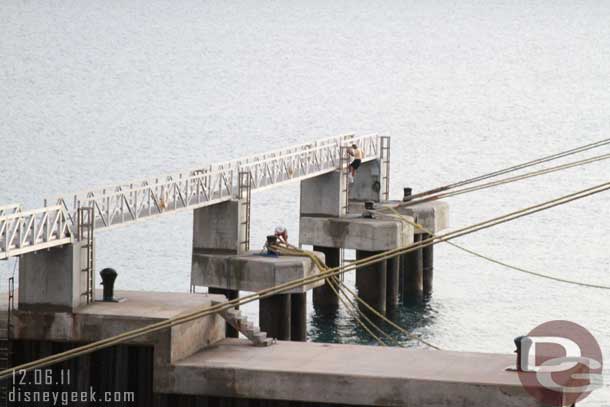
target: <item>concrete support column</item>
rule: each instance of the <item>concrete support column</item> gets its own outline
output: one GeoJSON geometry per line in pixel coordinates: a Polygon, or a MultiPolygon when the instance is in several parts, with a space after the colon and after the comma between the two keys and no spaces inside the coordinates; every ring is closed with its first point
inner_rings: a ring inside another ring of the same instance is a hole
{"type": "Polygon", "coordinates": [[[305,342],[307,339],[307,293],[302,293],[300,294],[290,294],[291,298],[291,327],[290,336],[292,341],[298,341],[305,342]]]}
{"type": "Polygon", "coordinates": [[[356,178],[355,176],[354,181],[350,186],[350,199],[357,201],[370,201],[379,202],[381,199],[382,184],[381,186],[381,164],[380,160],[374,160],[368,162],[362,163],[360,167],[358,168],[356,178]]]}
{"type": "MultiPolygon", "coordinates": [[[[382,261],[368,266],[358,267],[356,273],[358,293],[360,298],[381,313],[385,313],[386,309],[386,284],[387,280],[386,265],[386,261],[382,261]]],[[[373,252],[358,250],[356,253],[357,260],[365,259],[381,252],[373,252]]],[[[367,312],[368,310],[360,304],[363,311],[367,312]]]]}
{"type": "MultiPolygon", "coordinates": [[[[22,255],[19,266],[18,309],[24,311],[63,312],[73,312],[81,305],[86,303],[86,298],[83,294],[87,291],[86,273],[81,271],[86,266],[85,255],[85,248],[81,247],[83,243],[75,243],[22,255]]],[[[95,270],[94,272],[93,288],[95,289],[95,270]]]]}
{"type": "MultiPolygon", "coordinates": [[[[434,245],[430,245],[423,248],[422,251],[423,277],[423,292],[425,296],[429,296],[432,292],[433,288],[433,273],[434,251],[434,245]]],[[[429,234],[424,234],[422,240],[425,240],[431,237],[429,234]]]]}
{"type": "MultiPolygon", "coordinates": [[[[234,290],[219,288],[209,287],[207,291],[211,294],[218,294],[226,296],[229,301],[239,298],[239,290],[234,290]]],[[[234,328],[227,323],[226,326],[225,334],[227,338],[239,338],[239,332],[234,328]]],[[[235,309],[239,309],[239,307],[235,307],[235,309]]]]}
{"type": "Polygon", "coordinates": [[[259,323],[261,331],[267,332],[268,337],[280,340],[291,340],[291,294],[277,294],[264,298],[259,301],[259,323]]]}
{"type": "Polygon", "coordinates": [[[302,181],[300,191],[300,210],[301,216],[306,215],[319,215],[336,217],[343,216],[347,205],[345,192],[343,192],[346,187],[347,177],[339,170],[333,172],[310,178],[302,181]]]}
{"type": "Polygon", "coordinates": [[[246,239],[244,223],[245,221],[245,209],[240,200],[231,200],[217,204],[196,209],[193,212],[193,251],[217,253],[219,252],[236,253],[240,250],[240,243],[246,239]]]}
{"type": "Polygon", "coordinates": [[[400,259],[398,256],[386,260],[386,271],[387,275],[386,280],[386,306],[388,310],[396,306],[399,302],[399,267],[400,259]]]}
{"type": "MultiPolygon", "coordinates": [[[[339,302],[338,298],[334,292],[327,283],[324,285],[313,289],[313,299],[314,307],[337,309],[339,302]]],[[[318,246],[314,246],[313,250],[324,253],[326,266],[331,268],[340,266],[340,248],[335,248],[318,246]]]]}
{"type": "MultiPolygon", "coordinates": [[[[403,276],[403,302],[409,302],[420,301],[423,296],[423,276],[422,249],[417,249],[401,256],[402,258],[401,264],[403,276]]],[[[418,244],[421,240],[421,234],[414,234],[414,244],[418,244]]]]}

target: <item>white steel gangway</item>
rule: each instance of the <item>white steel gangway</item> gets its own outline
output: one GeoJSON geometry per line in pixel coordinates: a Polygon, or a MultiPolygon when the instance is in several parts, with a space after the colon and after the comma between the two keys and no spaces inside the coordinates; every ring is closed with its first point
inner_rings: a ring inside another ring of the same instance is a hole
{"type": "Polygon", "coordinates": [[[375,135],[358,136],[342,135],[221,163],[178,173],[86,191],[44,200],[45,208],[29,211],[6,209],[12,214],[4,215],[0,211],[0,259],[74,242],[78,238],[73,232],[78,230],[77,220],[80,208],[92,208],[94,230],[102,230],[184,210],[190,210],[249,195],[250,191],[278,186],[288,182],[299,181],[337,170],[341,164],[342,147],[355,143],[365,151],[364,161],[379,159],[384,160],[388,138],[375,135]],[[244,179],[248,180],[248,192],[243,191],[244,179]]]}

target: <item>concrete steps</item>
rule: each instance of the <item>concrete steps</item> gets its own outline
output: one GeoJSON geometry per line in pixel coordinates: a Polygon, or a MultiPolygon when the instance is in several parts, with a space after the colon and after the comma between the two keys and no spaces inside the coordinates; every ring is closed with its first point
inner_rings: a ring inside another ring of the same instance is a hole
{"type": "MultiPolygon", "coordinates": [[[[219,314],[228,324],[248,338],[255,346],[262,347],[270,346],[274,342],[272,338],[268,338],[266,332],[262,332],[259,327],[248,321],[247,316],[243,315],[239,309],[229,309],[221,312],[219,314]]],[[[213,305],[223,304],[220,302],[213,302],[213,305]]]]}

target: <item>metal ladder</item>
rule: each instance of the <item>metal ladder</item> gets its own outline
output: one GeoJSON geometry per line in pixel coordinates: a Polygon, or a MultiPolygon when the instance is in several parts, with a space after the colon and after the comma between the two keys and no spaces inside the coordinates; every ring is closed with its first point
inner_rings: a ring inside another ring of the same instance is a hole
{"type": "MultiPolygon", "coordinates": [[[[14,277],[10,277],[8,281],[8,301],[7,316],[6,320],[0,322],[0,370],[5,370],[12,367],[12,345],[11,341],[12,323],[12,316],[14,309],[14,277]]],[[[9,405],[9,392],[12,388],[12,384],[9,378],[0,381],[0,407],[5,407],[9,405]]]]}
{"type": "Polygon", "coordinates": [[[343,214],[349,214],[349,193],[350,189],[349,174],[349,168],[350,160],[351,156],[347,152],[349,148],[348,146],[343,146],[343,144],[340,148],[340,152],[339,169],[341,173],[341,176],[344,180],[344,189],[340,192],[344,194],[345,204],[341,209],[343,214]]]}
{"type": "Polygon", "coordinates": [[[247,171],[242,172],[240,171],[238,175],[238,197],[244,210],[245,216],[244,220],[241,224],[244,229],[244,240],[239,242],[239,251],[243,253],[249,251],[250,247],[250,234],[251,212],[252,175],[251,172],[247,171]]]}
{"type": "Polygon", "coordinates": [[[86,296],[86,303],[88,304],[94,302],[94,293],[95,289],[93,280],[94,274],[94,244],[93,240],[94,232],[94,211],[93,207],[79,207],[77,214],[77,230],[78,238],[82,245],[80,246],[81,254],[81,273],[86,273],[86,290],[80,294],[82,296],[86,296]],[[85,259],[85,263],[83,267],[82,261],[83,257],[85,259]]]}
{"type": "Polygon", "coordinates": [[[389,200],[390,178],[390,136],[380,136],[380,148],[381,172],[381,184],[383,187],[383,193],[382,200],[387,201],[389,200]]]}

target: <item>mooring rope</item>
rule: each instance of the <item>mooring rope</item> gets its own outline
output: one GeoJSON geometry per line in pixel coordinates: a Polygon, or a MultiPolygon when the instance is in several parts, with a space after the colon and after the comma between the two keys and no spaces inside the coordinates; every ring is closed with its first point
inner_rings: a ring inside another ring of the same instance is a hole
{"type": "MultiPolygon", "coordinates": [[[[446,241],[446,243],[460,250],[485,260],[513,270],[525,273],[531,275],[550,280],[568,284],[590,288],[601,289],[610,289],[610,286],[581,282],[553,276],[529,270],[516,266],[507,263],[467,248],[451,241],[446,241]]],[[[385,207],[377,210],[374,212],[381,212],[385,210],[391,210],[395,215],[393,216],[398,218],[402,221],[422,231],[431,236],[436,236],[433,232],[416,222],[411,221],[405,216],[401,214],[393,207],[385,207]]]]}
{"type": "Polygon", "coordinates": [[[582,190],[531,206],[444,234],[428,238],[417,243],[384,252],[356,261],[345,266],[331,268],[321,273],[285,283],[242,297],[219,304],[188,312],[175,317],[88,344],[34,361],[0,371],[0,379],[8,378],[16,371],[29,371],[36,368],[41,368],[116,345],[135,338],[188,322],[277,294],[283,293],[287,290],[316,282],[334,276],[354,270],[358,267],[372,265],[396,256],[418,250],[424,247],[464,236],[482,230],[578,200],[606,191],[610,189],[610,181],[593,187],[582,190]]]}
{"type": "Polygon", "coordinates": [[[337,279],[333,277],[326,280],[326,282],[346,309],[352,316],[360,326],[382,346],[386,346],[385,342],[378,336],[372,332],[362,319],[364,319],[374,328],[384,336],[390,336],[386,333],[369,319],[369,318],[354,307],[349,298],[344,299],[342,295],[339,292],[333,280],[337,279]]]}
{"type": "Polygon", "coordinates": [[[438,187],[412,195],[412,199],[415,199],[442,192],[495,177],[529,167],[548,162],[589,150],[604,146],[610,144],[610,139],[606,139],[554,154],[511,166],[464,180],[438,187]]]}
{"type": "MultiPolygon", "coordinates": [[[[440,350],[437,346],[423,340],[419,337],[408,332],[404,329],[396,324],[366,302],[354,292],[348,288],[346,284],[342,282],[334,276],[325,280],[346,308],[353,307],[360,315],[383,335],[394,342],[398,346],[402,346],[393,336],[385,332],[371,321],[358,307],[358,306],[351,301],[345,291],[347,291],[359,302],[368,309],[371,313],[385,322],[395,327],[412,339],[419,341],[433,349],[440,350]],[[340,291],[349,303],[349,305],[344,303],[339,295],[340,291]]],[[[322,272],[330,270],[314,253],[300,249],[291,245],[287,245],[287,247],[279,246],[275,246],[273,250],[277,250],[281,253],[293,256],[301,256],[308,257],[322,272]]]]}
{"type": "Polygon", "coordinates": [[[610,153],[588,158],[560,165],[531,172],[486,183],[465,188],[459,189],[455,191],[435,194],[436,195],[426,196],[419,199],[412,199],[426,193],[411,195],[409,200],[399,204],[402,206],[411,206],[423,203],[464,194],[490,188],[515,182],[572,168],[581,166],[605,160],[610,159],[610,153]]]}

